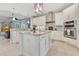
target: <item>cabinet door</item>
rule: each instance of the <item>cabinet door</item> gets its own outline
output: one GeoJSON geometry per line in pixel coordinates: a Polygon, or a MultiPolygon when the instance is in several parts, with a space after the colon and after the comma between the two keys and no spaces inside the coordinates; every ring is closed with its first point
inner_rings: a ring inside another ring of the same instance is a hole
{"type": "Polygon", "coordinates": [[[76,4],[74,4],[70,6],[64,10],[63,9],[64,20],[71,20],[75,18],[76,16],[76,4]]]}
{"type": "Polygon", "coordinates": [[[34,36],[30,34],[25,34],[27,35],[23,35],[25,36],[23,42],[23,53],[24,55],[37,56],[39,55],[39,41],[38,37],[34,36]]]}
{"type": "Polygon", "coordinates": [[[20,35],[18,31],[11,31],[11,35],[10,33],[11,37],[11,43],[19,43],[20,39],[20,35]]]}
{"type": "Polygon", "coordinates": [[[42,56],[47,54],[48,50],[48,38],[45,34],[45,36],[42,36],[40,39],[40,55],[42,55],[42,56]]]}
{"type": "Polygon", "coordinates": [[[48,52],[49,48],[49,39],[47,35],[47,38],[45,40],[45,46],[46,54],[48,52]]]}
{"type": "Polygon", "coordinates": [[[70,9],[70,19],[74,19],[76,16],[76,4],[75,4],[71,6],[70,9]]]}
{"type": "Polygon", "coordinates": [[[63,13],[61,12],[57,13],[55,13],[55,24],[58,25],[63,25],[63,15],[62,17],[63,13]]]}
{"type": "Polygon", "coordinates": [[[53,21],[54,21],[54,16],[53,12],[49,12],[46,16],[46,22],[53,21]]]}
{"type": "Polygon", "coordinates": [[[39,47],[40,49],[39,40],[40,42],[39,36],[31,36],[32,40],[31,38],[30,44],[31,50],[31,55],[34,56],[39,56],[39,47]]]}
{"type": "MultiPolygon", "coordinates": [[[[24,55],[30,55],[31,54],[31,46],[30,46],[31,45],[31,39],[29,34],[25,34],[23,39],[23,47],[22,47],[23,48],[23,53],[24,55]]],[[[22,46],[22,45],[21,46],[22,46]]]]}
{"type": "Polygon", "coordinates": [[[79,47],[79,34],[77,34],[77,39],[78,39],[76,44],[77,44],[78,49],[79,47]]]}

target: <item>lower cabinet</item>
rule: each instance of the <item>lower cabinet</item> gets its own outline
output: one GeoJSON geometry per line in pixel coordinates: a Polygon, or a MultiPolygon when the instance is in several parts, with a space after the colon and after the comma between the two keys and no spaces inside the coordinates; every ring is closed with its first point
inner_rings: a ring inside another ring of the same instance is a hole
{"type": "Polygon", "coordinates": [[[23,39],[21,42],[21,53],[20,54],[31,56],[43,56],[47,54],[48,50],[48,35],[46,34],[42,35],[38,36],[40,35],[27,34],[23,33],[25,34],[22,34],[23,39]],[[23,41],[23,44],[22,42],[23,41]]]}
{"type": "Polygon", "coordinates": [[[63,40],[64,38],[63,39],[64,35],[62,31],[52,31],[51,37],[52,41],[53,39],[56,40],[63,40]]]}
{"type": "Polygon", "coordinates": [[[47,35],[43,35],[42,37],[41,35],[40,42],[40,55],[46,55],[48,51],[49,46],[47,45],[49,44],[48,41],[48,36],[47,35]]]}
{"type": "Polygon", "coordinates": [[[38,38],[34,37],[35,36],[30,36],[30,34],[26,35],[24,35],[23,44],[23,55],[35,56],[39,55],[39,45],[38,42],[39,44],[38,38]]]}
{"type": "Polygon", "coordinates": [[[10,43],[19,43],[20,42],[20,38],[21,38],[19,33],[21,32],[15,29],[11,29],[10,31],[10,35],[11,39],[10,38],[10,43]]]}
{"type": "Polygon", "coordinates": [[[11,36],[13,35],[15,36],[11,37],[11,43],[12,42],[13,44],[17,44],[17,46],[19,47],[16,48],[17,52],[17,55],[21,55],[30,56],[43,56],[47,54],[49,47],[49,42],[48,44],[49,36],[48,38],[49,34],[48,33],[39,35],[40,34],[36,34],[34,35],[33,33],[25,32],[20,32],[13,31],[11,32],[11,36]],[[18,42],[19,43],[17,43],[17,42],[18,42]]]}

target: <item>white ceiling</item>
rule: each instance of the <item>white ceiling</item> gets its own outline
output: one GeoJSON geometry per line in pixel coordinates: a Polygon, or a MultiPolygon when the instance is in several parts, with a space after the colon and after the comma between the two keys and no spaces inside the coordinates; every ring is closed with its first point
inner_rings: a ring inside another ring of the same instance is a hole
{"type": "MultiPolygon", "coordinates": [[[[33,15],[35,15],[34,10],[34,3],[0,3],[0,16],[5,17],[11,17],[12,15],[12,11],[13,13],[12,8],[15,8],[14,13],[16,14],[14,16],[18,18],[22,18],[29,17],[33,15]]],[[[72,4],[69,3],[44,3],[43,6],[44,4],[43,11],[45,13],[46,13],[50,11],[56,12],[61,10],[65,8],[70,5],[72,4]]]]}

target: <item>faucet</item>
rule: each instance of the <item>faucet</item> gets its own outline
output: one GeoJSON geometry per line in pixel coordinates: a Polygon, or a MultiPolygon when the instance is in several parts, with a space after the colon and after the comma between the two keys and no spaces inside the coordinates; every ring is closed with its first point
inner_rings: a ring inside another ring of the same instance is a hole
{"type": "Polygon", "coordinates": [[[35,34],[36,31],[36,25],[33,25],[33,29],[32,29],[35,34]]]}

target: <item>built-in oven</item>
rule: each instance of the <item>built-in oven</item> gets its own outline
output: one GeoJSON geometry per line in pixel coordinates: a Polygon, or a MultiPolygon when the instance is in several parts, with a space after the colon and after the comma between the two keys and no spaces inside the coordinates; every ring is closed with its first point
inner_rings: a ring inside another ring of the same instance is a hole
{"type": "Polygon", "coordinates": [[[49,26],[48,29],[49,30],[53,30],[53,26],[49,26]]]}
{"type": "Polygon", "coordinates": [[[69,38],[76,39],[77,33],[76,35],[77,31],[76,33],[76,28],[68,28],[64,30],[64,36],[69,38]]]}
{"type": "Polygon", "coordinates": [[[76,39],[77,37],[77,32],[76,28],[78,27],[76,27],[77,21],[75,20],[71,20],[73,21],[65,21],[64,24],[64,36],[69,38],[76,39]]]}

